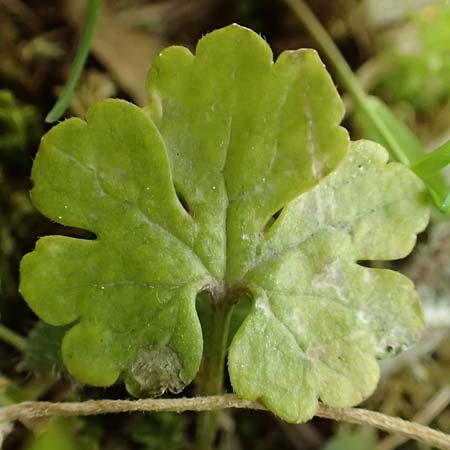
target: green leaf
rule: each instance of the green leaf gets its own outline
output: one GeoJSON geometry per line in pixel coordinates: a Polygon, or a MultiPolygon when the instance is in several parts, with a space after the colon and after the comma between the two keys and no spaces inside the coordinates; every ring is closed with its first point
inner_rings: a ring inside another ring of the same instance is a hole
{"type": "Polygon", "coordinates": [[[150,105],[148,109],[164,139],[170,159],[174,181],[199,227],[193,248],[216,279],[231,282],[240,279],[254,253],[254,237],[259,236],[274,214],[289,201],[312,187],[339,164],[348,149],[347,131],[337,125],[343,117],[343,105],[329,76],[315,50],[284,51],[274,65],[269,46],[256,34],[247,29],[233,25],[205,36],[198,44],[195,58],[185,47],[170,47],[154,62],[148,78],[150,105]]]}
{"type": "Polygon", "coordinates": [[[447,215],[450,211],[450,189],[447,189],[447,184],[442,175],[437,172],[446,166],[450,163],[450,141],[448,141],[424,157],[412,166],[412,170],[427,183],[431,193],[440,207],[441,212],[447,215]]]}
{"type": "Polygon", "coordinates": [[[388,153],[375,143],[360,141],[353,144],[351,152],[337,170],[314,189],[288,204],[268,235],[259,239],[257,252],[258,258],[245,276],[255,299],[253,309],[234,339],[229,353],[229,370],[234,390],[242,397],[253,399],[259,398],[286,421],[308,420],[316,411],[318,397],[330,406],[342,407],[358,403],[372,393],[380,375],[376,360],[396,353],[409,345],[419,337],[422,327],[422,318],[419,301],[412,284],[406,277],[392,271],[362,267],[357,261],[401,259],[410,252],[415,242],[415,234],[424,229],[428,220],[428,211],[422,190],[424,185],[408,169],[397,163],[386,165],[388,153]]]}
{"type": "Polygon", "coordinates": [[[397,118],[387,105],[379,97],[365,95],[365,108],[370,109],[377,117],[383,125],[382,132],[376,127],[362,107],[357,105],[355,111],[354,118],[357,124],[362,131],[364,138],[374,140],[382,145],[392,153],[395,159],[409,166],[424,157],[425,150],[417,137],[410,129],[407,125],[397,118]],[[395,148],[399,149],[396,154],[395,148]]]}
{"type": "Polygon", "coordinates": [[[448,215],[450,209],[450,187],[445,178],[439,171],[449,163],[448,146],[444,146],[427,155],[424,147],[408,126],[396,117],[385,103],[375,96],[365,96],[364,108],[360,107],[356,108],[355,120],[364,132],[364,137],[374,140],[388,149],[395,158],[411,168],[425,183],[431,196],[441,212],[448,215]],[[376,127],[365,110],[370,109],[380,123],[381,129],[376,127]]]}
{"type": "Polygon", "coordinates": [[[65,336],[62,346],[63,358],[70,372],[82,382],[100,386],[112,384],[124,371],[131,390],[135,390],[135,382],[142,382],[141,390],[154,394],[170,389],[178,392],[197,372],[202,349],[200,328],[194,305],[196,293],[209,282],[210,276],[192,248],[195,224],[179,203],[172,183],[167,156],[159,132],[140,109],[128,103],[116,100],[98,103],[88,114],[87,124],[77,119],[67,120],[53,129],[44,137],[33,167],[32,176],[35,185],[31,193],[33,204],[46,215],[63,224],[88,229],[98,237],[91,241],[59,236],[51,236],[40,239],[34,252],[24,257],[21,264],[21,291],[29,304],[47,324],[58,326],[77,322],[65,336]]]}
{"type": "Polygon", "coordinates": [[[36,143],[42,132],[39,115],[35,107],[31,105],[24,105],[19,103],[12,92],[8,90],[0,89],[0,159],[2,166],[13,168],[18,168],[28,165],[29,155],[27,152],[27,147],[36,143]]]}
{"type": "Polygon", "coordinates": [[[88,433],[88,428],[83,420],[78,418],[74,418],[56,417],[41,425],[39,431],[31,435],[26,439],[25,444],[22,448],[25,450],[58,450],[63,448],[66,450],[99,450],[99,446],[98,439],[88,433]]]}
{"type": "Polygon", "coordinates": [[[402,44],[401,39],[392,39],[386,43],[383,53],[389,64],[377,89],[382,94],[393,101],[409,104],[423,116],[433,117],[437,110],[444,105],[450,99],[450,61],[448,57],[450,50],[450,6],[445,0],[439,0],[419,10],[408,18],[407,26],[402,28],[403,36],[408,35],[411,43],[410,47],[406,48],[402,44]]]}
{"type": "Polygon", "coordinates": [[[445,167],[450,164],[450,141],[447,141],[439,147],[432,152],[421,158],[412,168],[418,175],[424,178],[430,177],[434,176],[437,171],[445,167]]]}
{"type": "Polygon", "coordinates": [[[161,412],[163,413],[141,415],[135,416],[127,429],[129,436],[134,443],[139,444],[139,450],[179,450],[189,448],[185,438],[186,434],[187,425],[185,416],[175,413],[161,412]]]}
{"type": "Polygon", "coordinates": [[[122,100],[101,101],[87,114],[87,123],[73,118],[58,125],[45,136],[34,163],[32,201],[41,212],[59,223],[89,230],[97,235],[93,241],[54,236],[39,239],[35,251],[25,256],[21,265],[21,292],[34,311],[51,326],[73,325],[63,339],[62,352],[67,369],[82,382],[100,386],[113,384],[122,373],[132,394],[158,394],[168,389],[176,393],[196,375],[202,355],[202,334],[194,303],[199,293],[227,309],[241,297],[252,297],[252,309],[233,339],[229,359],[231,382],[239,396],[262,399],[275,413],[290,421],[306,420],[314,414],[319,396],[331,405],[348,406],[370,394],[379,378],[376,359],[411,343],[419,335],[423,319],[412,283],[397,273],[360,267],[357,260],[398,258],[407,255],[428,219],[421,181],[398,163],[386,166],[387,153],[374,144],[359,142],[350,149],[346,131],[339,126],[344,107],[329,76],[314,50],[283,52],[274,64],[266,42],[248,29],[233,25],[204,36],[197,47],[195,56],[183,47],[170,47],[156,59],[148,76],[149,105],[144,111],[122,100]]]}
{"type": "Polygon", "coordinates": [[[359,429],[345,431],[339,433],[328,442],[322,450],[371,450],[375,449],[377,443],[376,434],[373,428],[357,428],[359,429]]]}
{"type": "Polygon", "coordinates": [[[23,356],[23,361],[26,368],[36,373],[50,375],[54,377],[60,376],[64,369],[61,353],[61,343],[67,329],[67,327],[55,327],[39,321],[28,335],[23,356]]]}

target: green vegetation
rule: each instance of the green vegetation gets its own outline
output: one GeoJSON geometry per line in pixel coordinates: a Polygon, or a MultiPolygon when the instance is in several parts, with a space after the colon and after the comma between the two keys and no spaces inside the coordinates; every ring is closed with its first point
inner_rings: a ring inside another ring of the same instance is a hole
{"type": "MultiPolygon", "coordinates": [[[[433,448],[447,449],[450,436],[413,423],[419,421],[450,432],[448,372],[448,269],[450,261],[446,216],[450,210],[450,186],[445,170],[450,160],[449,137],[442,133],[433,143],[398,115],[397,104],[408,101],[419,117],[447,107],[444,61],[447,50],[448,5],[431,6],[409,20],[423,44],[409,56],[385,52],[389,68],[367,94],[332,38],[303,0],[284,1],[320,47],[344,97],[344,101],[315,49],[273,51],[262,36],[241,25],[229,25],[186,41],[191,46],[172,45],[157,51],[141,89],[148,94],[145,106],[135,85],[128,91],[133,70],[117,70],[121,44],[113,38],[113,60],[103,40],[111,29],[122,30],[126,61],[135,61],[125,30],[139,15],[139,29],[129,33],[139,49],[147,10],[121,5],[118,10],[97,0],[89,2],[85,26],[75,4],[68,6],[68,15],[83,36],[73,65],[66,64],[61,82],[68,81],[49,117],[56,120],[70,104],[91,105],[84,120],[72,116],[37,138],[49,104],[23,81],[31,65],[24,64],[16,81],[10,64],[28,53],[7,54],[9,42],[18,42],[6,17],[0,15],[0,29],[7,32],[3,52],[8,82],[0,94],[0,446],[5,438],[5,450],[99,450],[140,450],[333,449],[348,448],[417,450],[417,445],[398,435],[383,438],[374,428],[340,426],[336,433],[313,416],[375,426],[392,433],[400,432],[433,448]],[[436,89],[423,90],[414,103],[410,76],[418,87],[435,77],[436,89]],[[246,412],[230,413],[229,408],[268,409],[273,415],[246,412]],[[91,50],[86,73],[94,66],[95,76],[79,78],[91,50]],[[105,99],[105,92],[116,92],[129,100],[105,99]],[[351,409],[362,403],[380,413],[351,409]],[[125,411],[151,411],[125,415],[98,415],[125,411]],[[365,139],[352,140],[354,124],[365,139]],[[398,415],[414,421],[404,424],[389,416],[398,415]],[[350,104],[350,121],[345,117],[344,102],[350,104]],[[394,87],[405,79],[404,90],[394,87]]],[[[235,13],[265,31],[269,4],[244,0],[235,13]]],[[[34,9],[14,11],[32,28],[34,9]]],[[[41,43],[33,50],[47,55],[51,46],[41,43]]],[[[273,48],[292,48],[268,36],[273,48]]],[[[43,72],[36,69],[36,87],[43,72]]],[[[326,18],[319,6],[314,12],[326,18]]]]}

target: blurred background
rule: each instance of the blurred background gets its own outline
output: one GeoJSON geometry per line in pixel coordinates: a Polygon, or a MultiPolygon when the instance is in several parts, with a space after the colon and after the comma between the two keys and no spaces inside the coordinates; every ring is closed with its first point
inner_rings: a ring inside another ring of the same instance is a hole
{"type": "MultiPolygon", "coordinates": [[[[81,400],[91,398],[124,398],[127,394],[120,385],[105,390],[79,386],[65,371],[58,351],[65,329],[40,323],[18,295],[18,265],[21,257],[33,248],[37,237],[49,234],[83,235],[79,230],[72,230],[50,222],[33,209],[28,197],[30,169],[40,138],[50,127],[44,120],[67,80],[86,19],[86,2],[82,0],[0,0],[0,356],[0,406],[23,400],[81,400]]],[[[364,90],[384,101],[397,119],[410,128],[425,149],[432,150],[450,139],[450,7],[448,1],[414,0],[309,0],[308,4],[342,53],[364,90]]],[[[103,3],[87,63],[65,115],[83,117],[90,105],[101,98],[120,97],[142,105],[146,103],[144,80],[150,63],[163,47],[173,44],[181,44],[193,50],[198,39],[205,33],[234,22],[245,25],[262,34],[277,55],[283,50],[318,46],[285,0],[107,0],[103,3]]],[[[436,210],[429,227],[420,237],[415,252],[403,261],[373,264],[402,271],[414,281],[423,301],[427,326],[423,339],[416,347],[395,358],[382,362],[383,373],[379,388],[363,407],[425,423],[450,434],[450,221],[436,210]]],[[[101,417],[42,420],[0,425],[0,442],[5,450],[177,450],[192,449],[194,415],[160,414],[132,414],[101,417]]],[[[374,430],[317,419],[302,425],[288,425],[266,412],[221,412],[218,450],[430,450],[425,446],[374,430]]],[[[376,135],[354,107],[342,84],[334,77],[347,105],[345,124],[354,139],[376,135]]],[[[336,68],[318,49],[333,77],[336,68]]]]}

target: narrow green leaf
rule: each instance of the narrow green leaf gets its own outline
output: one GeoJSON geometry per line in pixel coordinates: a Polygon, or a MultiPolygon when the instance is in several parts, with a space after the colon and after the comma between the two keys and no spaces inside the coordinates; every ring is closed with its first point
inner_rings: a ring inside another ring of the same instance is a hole
{"type": "Polygon", "coordinates": [[[422,144],[410,129],[392,113],[388,106],[377,97],[365,95],[362,103],[358,104],[356,109],[359,122],[365,132],[365,136],[380,143],[389,150],[393,158],[412,168],[425,183],[434,202],[441,212],[447,214],[450,209],[447,198],[450,194],[450,186],[444,177],[439,171],[450,162],[448,152],[444,150],[436,156],[433,162],[426,162],[428,157],[422,144]],[[420,163],[419,167],[413,167],[420,163]]]}
{"type": "Polygon", "coordinates": [[[355,113],[355,119],[358,124],[364,133],[364,137],[376,141],[388,149],[391,141],[397,142],[398,147],[402,149],[403,164],[410,166],[423,157],[424,153],[424,149],[420,141],[408,127],[392,113],[388,106],[380,99],[374,96],[366,96],[365,108],[370,108],[380,119],[385,127],[385,131],[383,135],[373,124],[361,107],[357,107],[355,113]],[[390,141],[385,137],[388,132],[390,136],[390,141]]]}
{"type": "Polygon", "coordinates": [[[418,175],[424,178],[428,178],[435,175],[436,172],[450,164],[450,140],[415,163],[412,168],[418,175]]]}
{"type": "MultiPolygon", "coordinates": [[[[374,97],[368,96],[363,90],[354,74],[338,48],[324,27],[320,23],[304,0],[285,0],[308,31],[312,35],[331,62],[342,84],[352,97],[361,124],[367,133],[366,138],[371,138],[382,144],[389,152],[392,158],[408,166],[422,158],[425,152],[420,143],[407,126],[397,119],[382,101],[374,97]]],[[[436,205],[444,214],[450,212],[450,186],[440,173],[434,173],[432,177],[423,178],[436,205]]]]}
{"type": "Polygon", "coordinates": [[[366,96],[366,108],[370,108],[384,125],[384,133],[380,133],[370,120],[362,108],[357,108],[356,113],[356,120],[364,132],[365,136],[380,143],[388,149],[390,148],[390,141],[395,141],[400,149],[402,149],[403,163],[408,166],[425,182],[434,201],[442,213],[448,213],[450,209],[450,205],[446,199],[450,194],[450,187],[444,176],[438,171],[450,163],[450,154],[449,147],[444,146],[431,154],[426,156],[425,149],[421,143],[408,127],[393,114],[386,104],[376,97],[370,96],[366,96]],[[386,135],[390,135],[390,140],[386,140],[386,135]]]}
{"type": "Polygon", "coordinates": [[[62,92],[57,101],[45,118],[46,122],[51,123],[55,122],[63,115],[69,104],[72,96],[82,72],[90,50],[90,46],[95,29],[95,26],[100,12],[101,0],[88,0],[87,20],[81,40],[75,56],[71,72],[62,92]]]}

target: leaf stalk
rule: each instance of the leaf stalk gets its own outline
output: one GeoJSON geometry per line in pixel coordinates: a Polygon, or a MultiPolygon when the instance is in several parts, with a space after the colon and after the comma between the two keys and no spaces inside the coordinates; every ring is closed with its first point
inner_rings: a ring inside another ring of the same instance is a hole
{"type": "MultiPolygon", "coordinates": [[[[204,345],[202,365],[197,380],[197,395],[202,396],[216,395],[223,393],[223,385],[230,319],[234,302],[227,301],[228,299],[223,297],[219,299],[215,298],[210,294],[208,309],[205,313],[203,322],[204,345]]],[[[208,412],[200,413],[197,418],[196,439],[196,450],[212,450],[217,433],[218,427],[218,412],[208,412]]]]}

